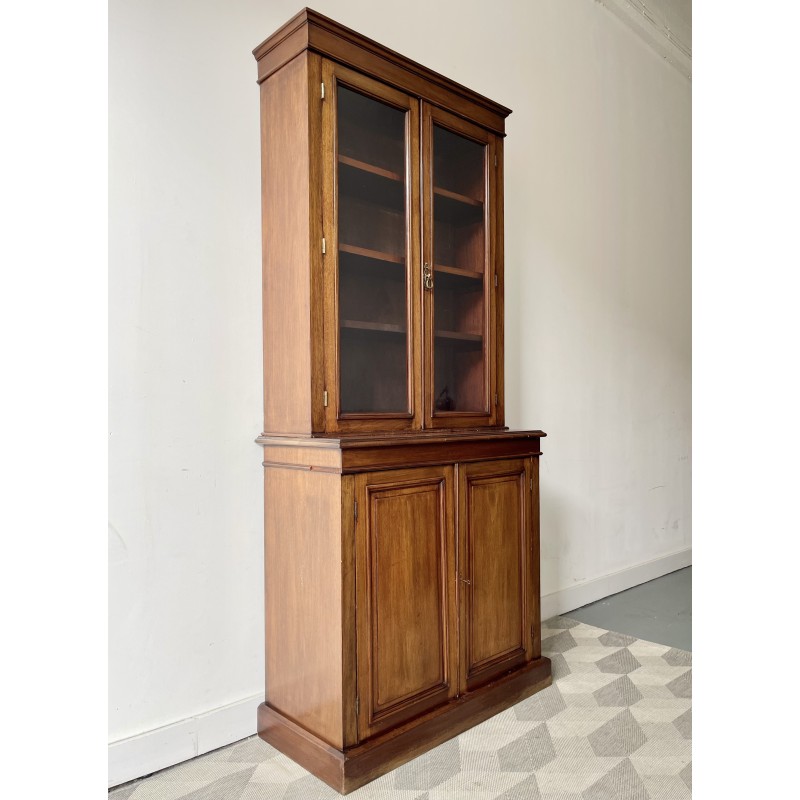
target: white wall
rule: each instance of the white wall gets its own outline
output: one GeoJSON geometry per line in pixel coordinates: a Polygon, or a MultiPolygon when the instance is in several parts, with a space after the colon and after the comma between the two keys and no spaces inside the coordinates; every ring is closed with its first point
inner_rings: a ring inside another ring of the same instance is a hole
{"type": "MultiPolygon", "coordinates": [[[[261,453],[252,440],[260,431],[261,410],[258,95],[251,49],[301,8],[297,0],[112,0],[110,8],[110,307],[111,391],[109,577],[111,784],[126,780],[255,731],[255,696],[263,691],[261,453]]],[[[399,6],[362,0],[318,0],[316,9],[512,108],[506,144],[507,423],[513,427],[540,427],[548,432],[542,464],[542,591],[553,614],[686,562],[690,538],[690,83],[593,0],[408,1],[399,6]]]]}

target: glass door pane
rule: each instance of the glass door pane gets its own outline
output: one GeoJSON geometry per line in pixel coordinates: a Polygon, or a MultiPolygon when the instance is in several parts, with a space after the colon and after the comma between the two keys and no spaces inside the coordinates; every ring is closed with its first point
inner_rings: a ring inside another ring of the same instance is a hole
{"type": "Polygon", "coordinates": [[[433,123],[432,132],[432,205],[433,311],[433,413],[468,412],[483,414],[488,413],[486,348],[487,322],[486,286],[488,255],[486,176],[487,144],[478,142],[433,123]]]}
{"type": "Polygon", "coordinates": [[[338,196],[338,298],[340,415],[410,413],[409,372],[410,331],[407,251],[407,147],[408,109],[400,109],[339,83],[337,89],[336,157],[338,196]]]}

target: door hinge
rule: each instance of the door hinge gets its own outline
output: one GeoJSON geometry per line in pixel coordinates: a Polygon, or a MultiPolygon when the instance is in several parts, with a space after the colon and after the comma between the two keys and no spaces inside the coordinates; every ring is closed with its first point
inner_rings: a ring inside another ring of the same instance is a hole
{"type": "Polygon", "coordinates": [[[532,624],[531,629],[531,636],[534,641],[536,638],[536,629],[535,631],[536,626],[532,624]]]}
{"type": "Polygon", "coordinates": [[[321,99],[324,100],[325,98],[325,85],[323,81],[321,84],[321,99]]]}
{"type": "Polygon", "coordinates": [[[494,166],[497,167],[498,165],[498,159],[496,153],[494,156],[494,166]]]}
{"type": "Polygon", "coordinates": [[[326,407],[328,406],[328,391],[324,389],[323,394],[323,406],[326,407]]]}
{"type": "Polygon", "coordinates": [[[494,400],[495,406],[498,406],[499,404],[499,400],[498,393],[495,393],[494,396],[494,400]]]}
{"type": "Polygon", "coordinates": [[[530,490],[532,493],[533,489],[533,479],[531,476],[530,481],[530,490]]]}
{"type": "Polygon", "coordinates": [[[499,283],[498,280],[498,276],[496,272],[494,275],[494,286],[497,287],[498,287],[499,283]]]}
{"type": "Polygon", "coordinates": [[[322,239],[322,254],[325,255],[326,253],[326,240],[324,236],[322,239]]]}
{"type": "Polygon", "coordinates": [[[354,502],[354,518],[357,522],[358,518],[358,503],[356,499],[354,502]]]}

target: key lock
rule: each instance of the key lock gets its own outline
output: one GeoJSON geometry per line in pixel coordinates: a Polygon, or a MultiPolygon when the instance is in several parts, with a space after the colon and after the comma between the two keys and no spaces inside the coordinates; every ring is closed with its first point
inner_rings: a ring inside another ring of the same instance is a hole
{"type": "Polygon", "coordinates": [[[428,262],[425,262],[423,268],[423,285],[426,290],[432,290],[433,286],[433,274],[428,262]]]}

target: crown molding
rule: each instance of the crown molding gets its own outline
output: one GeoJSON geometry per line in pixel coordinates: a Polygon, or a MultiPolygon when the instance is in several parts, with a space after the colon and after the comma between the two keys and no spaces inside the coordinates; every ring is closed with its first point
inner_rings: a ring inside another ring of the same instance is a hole
{"type": "Polygon", "coordinates": [[[670,65],[683,75],[691,80],[691,43],[683,40],[662,20],[641,0],[594,0],[615,16],[670,65]]]}

